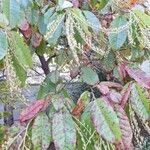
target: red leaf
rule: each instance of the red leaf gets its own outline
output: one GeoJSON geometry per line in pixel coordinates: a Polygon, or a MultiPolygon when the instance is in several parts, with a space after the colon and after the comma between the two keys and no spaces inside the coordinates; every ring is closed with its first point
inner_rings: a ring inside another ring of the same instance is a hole
{"type": "Polygon", "coordinates": [[[104,85],[100,83],[96,85],[97,89],[104,95],[105,95],[109,93],[109,90],[108,86],[104,85]]]}
{"type": "Polygon", "coordinates": [[[44,100],[38,100],[34,102],[24,110],[21,112],[20,117],[20,122],[22,123],[34,117],[37,113],[41,111],[41,110],[46,108],[48,104],[48,101],[44,100]]]}
{"type": "Polygon", "coordinates": [[[28,39],[29,38],[30,38],[32,31],[31,27],[28,28],[28,29],[24,31],[22,29],[21,33],[25,36],[24,37],[28,39]]]}
{"type": "Polygon", "coordinates": [[[116,88],[120,90],[124,87],[121,85],[121,84],[113,82],[108,81],[99,82],[101,83],[99,84],[104,85],[110,88],[116,88]]]}
{"type": "Polygon", "coordinates": [[[126,70],[129,76],[135,80],[142,86],[148,89],[150,89],[150,75],[149,77],[146,73],[139,69],[131,69],[127,67],[126,66],[126,70]]]}
{"type": "Polygon", "coordinates": [[[120,93],[113,91],[111,91],[109,95],[110,100],[114,103],[117,104],[118,104],[122,101],[121,100],[122,97],[120,93]]]}
{"type": "Polygon", "coordinates": [[[80,4],[79,1],[80,0],[72,0],[72,3],[74,7],[78,8],[80,4]]]}
{"type": "Polygon", "coordinates": [[[121,63],[120,65],[119,63],[118,70],[119,74],[122,80],[127,76],[127,72],[126,72],[125,68],[127,64],[128,63],[121,63]]]}
{"type": "Polygon", "coordinates": [[[127,116],[125,112],[122,107],[118,105],[116,108],[117,113],[118,115],[120,126],[120,127],[122,134],[122,138],[121,142],[115,144],[116,148],[119,150],[133,150],[133,146],[132,141],[133,135],[131,127],[127,116]]]}
{"type": "Polygon", "coordinates": [[[19,27],[20,29],[20,30],[24,31],[28,30],[29,26],[29,24],[27,20],[26,19],[22,21],[19,27]]]}
{"type": "Polygon", "coordinates": [[[128,101],[131,91],[132,84],[130,83],[129,82],[128,88],[124,91],[123,92],[121,102],[121,104],[120,104],[122,108],[124,108],[126,104],[127,100],[128,101]]]}
{"type": "Polygon", "coordinates": [[[83,101],[81,100],[83,99],[79,99],[75,108],[73,109],[72,114],[74,116],[78,118],[80,117],[85,107],[85,105],[83,101]]]}

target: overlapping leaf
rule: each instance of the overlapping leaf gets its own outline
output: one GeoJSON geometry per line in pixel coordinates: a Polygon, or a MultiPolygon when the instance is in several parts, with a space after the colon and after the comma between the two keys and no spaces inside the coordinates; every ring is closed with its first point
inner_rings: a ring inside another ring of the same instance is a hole
{"type": "Polygon", "coordinates": [[[52,126],[52,133],[53,137],[56,150],[65,150],[63,149],[70,150],[75,149],[76,141],[76,134],[75,125],[73,120],[71,116],[67,110],[63,110],[62,112],[61,110],[59,111],[53,115],[52,126]]]}
{"type": "Polygon", "coordinates": [[[131,127],[127,116],[125,112],[122,107],[118,105],[116,108],[117,113],[119,120],[120,127],[122,135],[122,139],[121,142],[117,143],[116,146],[118,149],[131,150],[133,150],[133,146],[132,141],[133,135],[131,127]]]}
{"type": "Polygon", "coordinates": [[[132,69],[128,67],[126,67],[126,70],[130,77],[137,81],[139,84],[145,88],[150,89],[150,76],[143,71],[139,69],[132,69]]]}
{"type": "Polygon", "coordinates": [[[20,122],[22,123],[27,121],[32,118],[39,112],[44,108],[46,108],[48,104],[48,102],[44,100],[38,100],[34,102],[26,108],[24,109],[20,115],[20,122]]]}
{"type": "Polygon", "coordinates": [[[150,117],[150,101],[146,96],[146,94],[145,94],[140,86],[136,84],[134,84],[132,85],[131,98],[131,105],[133,108],[133,109],[140,118],[144,121],[148,120],[150,117]]]}
{"type": "Polygon", "coordinates": [[[89,67],[83,67],[82,70],[82,74],[81,79],[82,77],[83,81],[90,85],[94,85],[99,82],[99,79],[97,73],[94,71],[89,67]]]}
{"type": "Polygon", "coordinates": [[[0,60],[3,59],[6,54],[7,54],[8,46],[7,36],[5,32],[1,30],[0,31],[0,60]]]}
{"type": "Polygon", "coordinates": [[[50,43],[48,44],[54,45],[56,44],[61,34],[62,28],[63,28],[64,14],[60,14],[54,13],[49,20],[48,26],[47,27],[47,31],[45,37],[45,39],[50,43]]]}
{"type": "Polygon", "coordinates": [[[90,27],[96,32],[99,32],[101,27],[101,25],[99,20],[92,12],[88,11],[83,11],[84,14],[90,27]]]}
{"type": "Polygon", "coordinates": [[[9,25],[13,28],[17,26],[21,19],[21,12],[20,5],[17,0],[3,0],[2,7],[3,5],[2,11],[3,9],[3,12],[6,16],[9,21],[9,25]]]}
{"type": "Polygon", "coordinates": [[[32,126],[32,138],[31,138],[33,145],[34,143],[34,148],[37,149],[47,150],[48,146],[49,147],[51,140],[52,142],[51,131],[51,123],[50,123],[48,118],[46,114],[43,112],[41,113],[36,117],[32,126]]]}
{"type": "Polygon", "coordinates": [[[86,91],[84,92],[83,92],[77,102],[77,104],[75,108],[73,109],[72,114],[77,117],[81,117],[80,116],[84,109],[90,101],[90,92],[86,91]]]}
{"type": "Polygon", "coordinates": [[[92,109],[91,111],[91,115],[93,124],[97,131],[102,137],[108,141],[113,143],[121,140],[121,135],[122,137],[121,131],[119,125],[119,121],[117,117],[117,115],[113,109],[107,102],[102,99],[96,99],[93,103],[92,109]]]}
{"type": "Polygon", "coordinates": [[[117,49],[121,48],[125,41],[126,41],[127,35],[127,29],[125,28],[128,28],[124,26],[127,25],[127,19],[123,16],[119,16],[115,18],[112,23],[111,26],[113,29],[117,29],[114,31],[111,32],[113,33],[110,33],[108,37],[109,39],[110,45],[111,43],[112,48],[117,49]]]}
{"type": "Polygon", "coordinates": [[[19,63],[17,59],[14,57],[13,60],[13,66],[15,70],[16,74],[21,82],[21,85],[24,86],[25,84],[25,82],[27,78],[27,73],[24,69],[23,67],[22,69],[22,67],[19,63]]]}
{"type": "Polygon", "coordinates": [[[31,69],[32,65],[32,57],[29,49],[27,45],[24,43],[23,38],[24,37],[21,37],[18,33],[13,31],[12,33],[11,31],[11,38],[12,42],[10,44],[11,47],[13,47],[15,55],[15,56],[22,67],[25,68],[30,67],[31,69]]]}

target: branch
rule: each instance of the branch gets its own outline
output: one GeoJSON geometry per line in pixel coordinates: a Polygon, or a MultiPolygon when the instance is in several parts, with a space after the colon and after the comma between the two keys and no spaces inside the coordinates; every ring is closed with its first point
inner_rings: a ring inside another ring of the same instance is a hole
{"type": "Polygon", "coordinates": [[[44,56],[39,55],[36,53],[39,58],[40,62],[41,62],[42,68],[46,76],[47,75],[50,73],[50,72],[48,64],[48,62],[46,61],[44,56]]]}

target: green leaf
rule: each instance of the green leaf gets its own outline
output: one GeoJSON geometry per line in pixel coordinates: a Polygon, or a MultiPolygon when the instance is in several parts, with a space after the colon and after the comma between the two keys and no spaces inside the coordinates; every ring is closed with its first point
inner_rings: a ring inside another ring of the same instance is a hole
{"type": "Polygon", "coordinates": [[[0,27],[5,28],[7,25],[8,27],[9,22],[6,17],[5,14],[0,13],[0,27]]]}
{"type": "Polygon", "coordinates": [[[28,22],[32,25],[37,25],[38,23],[39,18],[40,14],[38,9],[34,9],[30,7],[26,10],[26,15],[28,22]]]}
{"type": "Polygon", "coordinates": [[[56,88],[56,86],[52,81],[51,83],[50,75],[47,75],[47,76],[44,81],[40,87],[38,94],[37,99],[45,98],[45,95],[46,97],[48,93],[53,92],[51,93],[55,92],[56,88]]]}
{"type": "Polygon", "coordinates": [[[12,31],[11,34],[11,38],[12,42],[10,42],[10,47],[13,47],[15,56],[22,67],[25,68],[29,67],[32,68],[32,57],[30,51],[28,47],[24,42],[23,37],[20,36],[19,33],[15,32],[12,31]]]}
{"type": "Polygon", "coordinates": [[[113,143],[121,140],[121,135],[122,137],[121,131],[119,125],[119,118],[118,120],[117,115],[111,106],[107,102],[102,99],[98,98],[93,103],[92,109],[91,112],[92,120],[93,124],[97,131],[99,135],[100,135],[106,140],[113,143]]]}
{"type": "Polygon", "coordinates": [[[83,11],[84,14],[90,27],[96,32],[99,32],[100,30],[101,25],[99,20],[92,12],[88,11],[83,11]]]}
{"type": "Polygon", "coordinates": [[[52,133],[54,141],[55,146],[57,150],[73,150],[75,149],[76,141],[76,135],[75,124],[73,120],[71,115],[70,114],[67,110],[61,110],[63,111],[58,111],[58,112],[54,114],[53,118],[52,129],[52,133]]]}
{"type": "Polygon", "coordinates": [[[39,148],[43,150],[47,150],[48,146],[49,147],[51,139],[52,139],[51,134],[51,125],[46,114],[43,112],[41,113],[35,118],[32,128],[32,142],[35,148],[39,148]]]}
{"type": "Polygon", "coordinates": [[[127,25],[127,19],[123,16],[119,16],[115,18],[111,24],[111,28],[114,30],[115,28],[116,30],[111,32],[108,37],[109,39],[110,45],[111,43],[112,48],[117,49],[121,48],[125,41],[126,41],[127,35],[127,29],[125,28],[128,28],[124,26],[127,25]]]}
{"type": "Polygon", "coordinates": [[[7,54],[8,46],[7,36],[5,32],[1,30],[0,31],[0,60],[3,59],[6,54],[7,54]]]}
{"type": "Polygon", "coordinates": [[[47,26],[48,22],[52,21],[51,20],[51,16],[53,15],[55,8],[53,7],[51,8],[50,8],[45,12],[44,17],[44,22],[47,26]]]}
{"type": "Polygon", "coordinates": [[[82,132],[78,135],[76,136],[78,136],[77,139],[77,149],[81,150],[80,149],[92,150],[94,146],[96,138],[95,140],[95,136],[93,136],[94,132],[96,135],[96,131],[92,123],[91,118],[91,113],[92,103],[89,103],[82,114],[81,117],[79,124],[80,131],[77,132],[82,132]]]}
{"type": "Polygon", "coordinates": [[[22,67],[19,63],[17,59],[14,57],[13,58],[13,66],[15,70],[17,76],[21,82],[21,85],[24,86],[25,84],[25,82],[27,78],[27,73],[24,69],[23,67],[22,69],[22,67]]]}
{"type": "Polygon", "coordinates": [[[50,78],[51,82],[53,82],[55,84],[59,81],[60,77],[60,74],[58,70],[54,70],[56,71],[52,71],[50,74],[50,78]]]}
{"type": "Polygon", "coordinates": [[[44,22],[44,16],[43,15],[39,17],[38,26],[39,31],[43,36],[46,32],[47,26],[44,22]]]}
{"type": "Polygon", "coordinates": [[[58,4],[59,6],[63,5],[63,4],[65,0],[58,0],[58,4]]]}
{"type": "Polygon", "coordinates": [[[80,26],[84,31],[86,34],[90,34],[89,30],[88,29],[88,23],[85,17],[80,9],[76,8],[72,8],[71,11],[71,12],[73,16],[80,26]]]}
{"type": "Polygon", "coordinates": [[[150,27],[150,16],[145,13],[142,12],[138,10],[134,10],[134,12],[133,10],[134,14],[138,17],[141,24],[148,27],[149,29],[150,27]]]}
{"type": "Polygon", "coordinates": [[[84,104],[86,106],[89,104],[91,97],[90,98],[91,95],[89,91],[84,91],[80,96],[80,98],[79,98],[84,104]]]}
{"type": "Polygon", "coordinates": [[[146,96],[146,94],[138,84],[134,84],[132,85],[131,98],[131,105],[133,108],[133,109],[140,118],[144,121],[148,120],[150,117],[150,101],[146,96]]]}
{"type": "Polygon", "coordinates": [[[66,8],[73,7],[73,4],[70,2],[66,0],[62,0],[64,1],[60,0],[58,8],[59,11],[59,9],[62,10],[66,8]]]}
{"type": "Polygon", "coordinates": [[[64,14],[58,14],[56,13],[52,15],[50,19],[47,27],[47,31],[45,37],[45,38],[48,42],[50,45],[54,45],[56,44],[58,40],[61,35],[62,30],[64,21],[64,14]],[[54,19],[51,19],[52,18],[54,19]]]}
{"type": "Polygon", "coordinates": [[[6,16],[9,21],[9,24],[11,28],[13,28],[17,26],[21,19],[21,11],[20,6],[17,0],[3,0],[2,5],[3,3],[2,7],[3,6],[2,8],[3,12],[6,16]]]}
{"type": "Polygon", "coordinates": [[[97,73],[94,71],[89,67],[84,67],[80,70],[82,70],[82,74],[81,77],[83,81],[90,85],[94,85],[99,82],[99,79],[97,73]]]}

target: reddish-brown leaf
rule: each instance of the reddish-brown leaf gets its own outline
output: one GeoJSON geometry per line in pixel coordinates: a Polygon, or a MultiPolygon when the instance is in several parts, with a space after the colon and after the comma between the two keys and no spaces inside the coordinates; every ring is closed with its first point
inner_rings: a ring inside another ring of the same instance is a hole
{"type": "Polygon", "coordinates": [[[125,68],[127,64],[125,63],[121,63],[120,65],[119,63],[118,70],[119,74],[122,80],[127,76],[127,72],[126,72],[125,68]]]}
{"type": "Polygon", "coordinates": [[[81,100],[83,99],[79,99],[75,108],[73,109],[72,114],[74,116],[78,118],[80,117],[85,107],[85,105],[83,101],[81,100]]]}
{"type": "Polygon", "coordinates": [[[79,0],[72,0],[72,3],[74,7],[78,8],[80,5],[79,0]]]}
{"type": "Polygon", "coordinates": [[[121,84],[113,82],[107,81],[102,81],[104,82],[100,82],[100,84],[106,86],[110,88],[115,88],[119,90],[121,90],[123,87],[121,84]]]}
{"type": "Polygon", "coordinates": [[[24,36],[24,37],[28,39],[28,37],[29,39],[32,33],[32,30],[30,26],[28,29],[24,31],[22,29],[21,32],[24,36]]]}
{"type": "Polygon", "coordinates": [[[37,113],[46,108],[48,104],[48,101],[42,100],[38,100],[34,102],[24,110],[21,112],[20,117],[20,121],[21,123],[25,122],[30,119],[34,117],[37,113]]]}
{"type": "Polygon", "coordinates": [[[145,88],[150,89],[150,76],[146,74],[146,73],[139,69],[131,69],[127,67],[126,66],[126,70],[129,76],[135,80],[142,86],[145,88]]]}
{"type": "Polygon", "coordinates": [[[26,19],[22,21],[19,27],[21,29],[19,30],[26,31],[27,31],[29,27],[29,24],[27,20],[26,19]]]}
{"type": "Polygon", "coordinates": [[[116,148],[119,150],[133,150],[133,146],[132,141],[133,135],[131,127],[127,116],[125,112],[122,107],[118,105],[116,108],[117,113],[119,120],[120,127],[122,134],[122,138],[121,142],[115,144],[116,148]]]}
{"type": "Polygon", "coordinates": [[[31,41],[33,47],[36,48],[39,46],[42,40],[42,36],[38,33],[34,33],[32,36],[31,41]]]}
{"type": "Polygon", "coordinates": [[[108,86],[104,85],[100,83],[96,85],[97,89],[104,95],[105,95],[109,93],[109,90],[108,86]]]}
{"type": "Polygon", "coordinates": [[[132,84],[130,82],[126,90],[124,91],[123,91],[121,100],[121,104],[120,104],[122,108],[124,108],[129,98],[131,91],[132,84]]]}
{"type": "Polygon", "coordinates": [[[115,104],[119,104],[121,102],[121,98],[122,98],[121,94],[115,91],[111,91],[109,95],[110,100],[115,104]]]}

